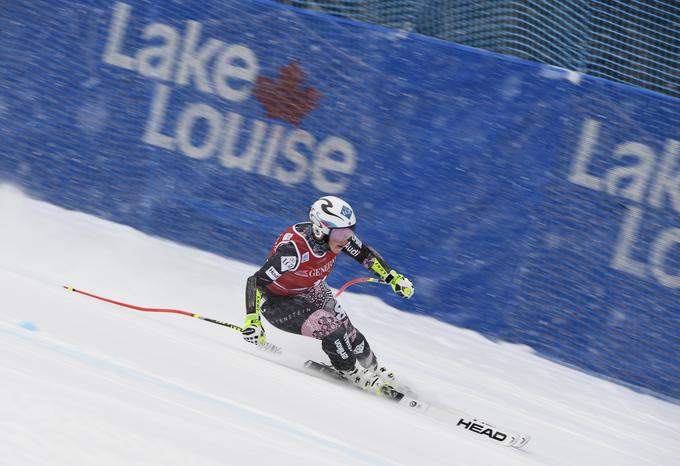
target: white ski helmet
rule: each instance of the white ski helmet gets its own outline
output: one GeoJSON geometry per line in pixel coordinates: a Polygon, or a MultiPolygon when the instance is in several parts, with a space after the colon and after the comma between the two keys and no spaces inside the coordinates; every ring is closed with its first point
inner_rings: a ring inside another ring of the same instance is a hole
{"type": "Polygon", "coordinates": [[[325,196],[315,201],[311,207],[309,212],[309,216],[312,226],[314,235],[319,238],[329,235],[332,229],[341,228],[353,228],[356,224],[356,217],[352,208],[346,201],[334,196],[325,196]]]}

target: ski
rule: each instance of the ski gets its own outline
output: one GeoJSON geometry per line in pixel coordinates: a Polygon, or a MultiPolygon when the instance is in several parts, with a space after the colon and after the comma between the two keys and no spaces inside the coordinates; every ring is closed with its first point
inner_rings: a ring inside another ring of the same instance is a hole
{"type": "MultiPolygon", "coordinates": [[[[421,401],[405,391],[391,386],[384,386],[379,394],[389,400],[395,401],[401,406],[406,407],[412,410],[425,412],[429,407],[429,403],[421,401]]],[[[321,374],[330,379],[340,381],[344,383],[347,381],[331,366],[314,361],[309,360],[305,363],[305,367],[321,374]]]]}
{"type": "MultiPolygon", "coordinates": [[[[494,426],[469,415],[461,411],[435,406],[428,402],[420,400],[416,395],[398,387],[388,386],[382,388],[380,395],[387,399],[395,402],[400,406],[415,411],[453,427],[458,430],[462,429],[507,447],[522,448],[528,443],[531,437],[525,434],[511,432],[494,426]]],[[[347,382],[332,366],[311,360],[309,360],[303,365],[308,369],[322,375],[331,380],[347,382]]]]}

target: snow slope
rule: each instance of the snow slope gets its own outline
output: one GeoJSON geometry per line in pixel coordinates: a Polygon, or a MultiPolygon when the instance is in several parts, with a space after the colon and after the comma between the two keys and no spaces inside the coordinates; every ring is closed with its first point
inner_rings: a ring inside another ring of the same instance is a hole
{"type": "MultiPolygon", "coordinates": [[[[428,399],[471,413],[491,423],[530,433],[534,438],[524,451],[489,444],[471,433],[453,431],[445,425],[349,387],[335,385],[297,370],[307,358],[323,359],[318,342],[267,328],[269,340],[285,349],[278,357],[247,346],[235,331],[184,316],[131,311],[63,290],[64,284],[142,306],[179,308],[241,325],[244,280],[256,268],[142,234],[130,228],[26,198],[17,190],[3,185],[0,194],[0,465],[254,465],[673,465],[680,460],[680,406],[645,395],[544,360],[523,347],[492,342],[470,331],[392,309],[376,298],[347,293],[340,299],[355,324],[364,331],[381,360],[428,399]]],[[[390,290],[368,284],[376,295],[390,290]]]]}

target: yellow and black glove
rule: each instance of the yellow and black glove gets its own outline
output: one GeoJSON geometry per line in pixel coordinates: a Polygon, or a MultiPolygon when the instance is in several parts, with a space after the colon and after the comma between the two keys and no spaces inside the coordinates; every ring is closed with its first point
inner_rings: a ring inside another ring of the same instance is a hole
{"type": "Polygon", "coordinates": [[[245,322],[242,331],[242,335],[245,341],[257,345],[264,345],[266,341],[264,327],[263,329],[258,313],[248,314],[247,313],[245,322]]]}
{"type": "Polygon", "coordinates": [[[392,288],[394,292],[398,295],[407,299],[411,298],[414,293],[414,287],[411,281],[407,278],[402,275],[397,273],[395,270],[391,270],[387,275],[382,278],[382,280],[389,284],[392,288]]]}

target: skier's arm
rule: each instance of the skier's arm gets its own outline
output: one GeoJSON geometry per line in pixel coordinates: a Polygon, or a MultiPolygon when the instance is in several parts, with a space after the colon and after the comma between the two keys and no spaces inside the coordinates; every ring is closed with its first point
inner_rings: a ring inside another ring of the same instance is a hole
{"type": "Polygon", "coordinates": [[[402,297],[409,298],[413,295],[414,289],[413,284],[406,278],[392,269],[386,261],[373,247],[363,244],[354,234],[344,247],[343,251],[388,284],[390,284],[395,293],[402,297]]]}
{"type": "Polygon", "coordinates": [[[248,278],[246,284],[245,297],[246,317],[242,332],[243,337],[247,342],[259,345],[265,345],[265,333],[260,320],[261,289],[274,281],[287,271],[296,269],[299,262],[299,254],[294,243],[282,243],[275,252],[265,263],[261,268],[248,278]]]}
{"type": "Polygon", "coordinates": [[[259,306],[261,294],[261,289],[272,283],[284,273],[291,270],[295,270],[300,260],[299,253],[294,243],[290,242],[286,242],[280,244],[273,255],[269,257],[262,267],[247,279],[245,296],[246,300],[246,314],[259,314],[259,306]]]}
{"type": "Polygon", "coordinates": [[[356,235],[353,235],[343,248],[343,252],[351,257],[382,279],[391,269],[383,257],[371,246],[363,244],[356,235]]]}
{"type": "Polygon", "coordinates": [[[252,275],[247,279],[245,300],[246,308],[246,314],[255,314],[259,315],[259,308],[261,297],[261,293],[260,289],[257,284],[257,275],[252,275]]]}

